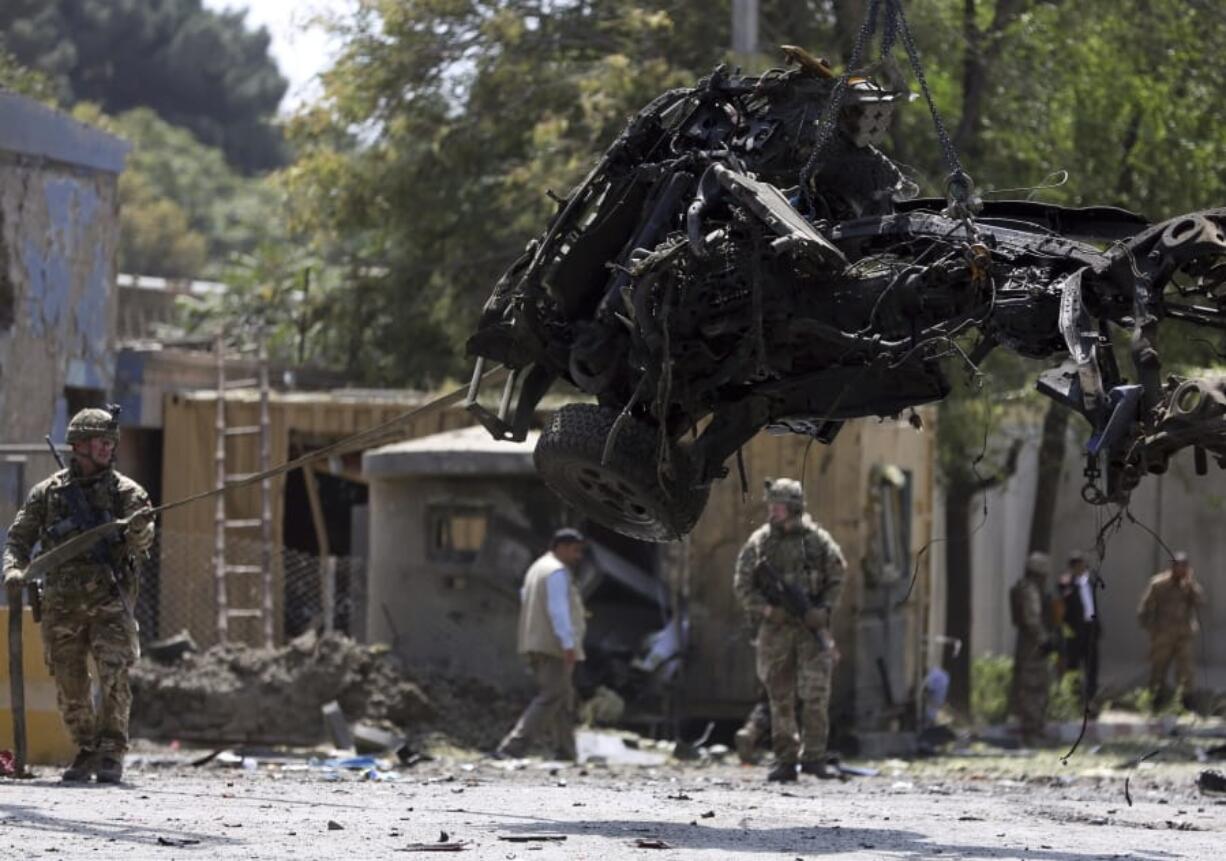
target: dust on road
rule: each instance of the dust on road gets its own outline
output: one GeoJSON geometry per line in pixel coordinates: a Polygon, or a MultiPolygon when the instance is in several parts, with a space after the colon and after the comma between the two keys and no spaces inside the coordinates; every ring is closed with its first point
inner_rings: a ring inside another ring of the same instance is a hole
{"type": "Polygon", "coordinates": [[[999,759],[980,757],[874,763],[882,774],[843,782],[808,779],[786,787],[764,784],[761,769],[722,764],[670,764],[656,768],[567,767],[531,761],[516,769],[490,760],[444,758],[371,781],[362,771],[338,771],[305,764],[192,768],[182,753],[134,758],[124,788],[64,787],[48,769],[35,781],[0,785],[0,857],[278,859],[435,857],[427,848],[459,845],[454,857],[480,859],[756,858],[941,859],[1017,859],[1074,861],[1204,859],[1220,856],[1226,827],[1226,800],[1197,794],[1195,762],[1161,762],[1127,772],[1123,755],[1087,754],[1062,767],[1055,754],[999,759]],[[1123,800],[1124,775],[1131,774],[1132,808],[1123,800]]]}

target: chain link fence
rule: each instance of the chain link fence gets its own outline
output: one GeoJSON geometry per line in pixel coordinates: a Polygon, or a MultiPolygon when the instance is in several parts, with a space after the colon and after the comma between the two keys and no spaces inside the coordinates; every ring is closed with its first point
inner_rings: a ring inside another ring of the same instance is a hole
{"type": "MultiPolygon", "coordinates": [[[[140,587],[134,611],[141,628],[142,641],[153,642],[187,631],[201,649],[219,641],[218,610],[218,582],[214,560],[215,542],[212,534],[161,531],[140,571],[140,587]]],[[[358,557],[321,557],[279,545],[273,545],[270,560],[274,641],[277,646],[311,629],[332,630],[360,638],[364,628],[365,598],[365,560],[358,557]]],[[[262,609],[263,550],[261,541],[230,535],[226,537],[225,559],[229,565],[250,567],[226,573],[227,606],[236,610],[262,609]]],[[[228,640],[263,646],[264,625],[262,616],[251,618],[231,616],[228,620],[228,640]]]]}

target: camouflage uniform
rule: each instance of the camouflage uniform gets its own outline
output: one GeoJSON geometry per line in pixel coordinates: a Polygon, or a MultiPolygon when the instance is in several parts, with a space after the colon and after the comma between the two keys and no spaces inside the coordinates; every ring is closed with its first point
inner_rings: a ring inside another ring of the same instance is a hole
{"type": "Polygon", "coordinates": [[[1012,622],[1018,629],[1010,694],[1011,708],[1018,717],[1024,739],[1031,741],[1040,739],[1044,733],[1051,680],[1049,655],[1052,635],[1047,616],[1044,611],[1047,601],[1043,584],[1050,571],[1050,562],[1045,554],[1034,552],[1028,560],[1025,576],[1013,586],[1010,592],[1012,622]]]}
{"type": "Polygon", "coordinates": [[[797,728],[796,701],[800,700],[804,761],[819,761],[826,751],[828,723],[827,712],[833,668],[832,649],[820,649],[811,630],[801,620],[775,612],[767,619],[767,601],[756,582],[755,571],[762,560],[767,560],[785,580],[802,588],[814,605],[826,608],[827,621],[840,596],[846,564],[837,542],[805,513],[783,525],[766,523],[752,534],[740,552],[735,569],[734,590],[748,617],[757,624],[757,674],[769,697],[772,746],[778,763],[796,764],[802,750],[797,728]]]}
{"type": "MultiPolygon", "coordinates": [[[[59,710],[80,751],[120,757],[127,747],[131,695],[128,672],[138,655],[138,631],[120,599],[108,569],[113,567],[132,604],[137,587],[134,561],[146,553],[153,540],[154,523],[147,521],[139,528],[127,530],[125,537],[105,547],[110,560],[104,563],[87,552],[48,574],[43,605],[42,630],[47,664],[55,679],[59,710]],[[92,655],[98,674],[101,691],[100,707],[94,712],[87,658],[92,655]]],[[[70,522],[70,508],[64,493],[73,483],[82,487],[88,506],[108,513],[111,519],[124,518],[149,505],[148,496],[138,483],[109,467],[84,479],[75,463],[36,485],[10,527],[4,549],[3,564],[5,572],[25,570],[37,541],[44,553],[80,531],[62,526],[70,522]]]]}
{"type": "Polygon", "coordinates": [[[1138,620],[1150,637],[1150,688],[1159,696],[1164,690],[1168,668],[1174,663],[1176,682],[1187,694],[1194,686],[1194,653],[1195,637],[1199,629],[1197,609],[1206,605],[1204,593],[1190,571],[1181,582],[1171,571],[1167,570],[1154,576],[1150,581],[1138,607],[1138,620]]]}

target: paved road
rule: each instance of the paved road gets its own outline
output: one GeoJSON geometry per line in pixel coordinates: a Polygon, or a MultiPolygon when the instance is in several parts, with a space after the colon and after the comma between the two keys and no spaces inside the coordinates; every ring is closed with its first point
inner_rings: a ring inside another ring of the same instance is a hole
{"type": "Polygon", "coordinates": [[[1211,859],[1226,853],[1226,800],[1201,797],[1194,787],[1195,763],[1175,763],[1129,772],[1091,754],[1064,768],[1052,757],[1004,763],[959,759],[922,763],[885,762],[881,776],[829,783],[807,778],[789,787],[765,785],[761,770],[729,765],[668,765],[657,768],[552,768],[535,762],[514,770],[493,762],[433,762],[402,773],[398,780],[369,781],[355,771],[334,775],[315,769],[262,766],[256,769],[141,765],[129,769],[129,782],[121,788],[61,786],[49,770],[32,782],[0,783],[0,857],[278,859],[436,857],[411,846],[440,840],[465,845],[454,857],[489,859],[575,859],[668,858],[1027,859],[1043,861],[1211,859]],[[502,839],[550,834],[554,840],[523,843],[502,839]],[[1123,796],[1124,774],[1131,774],[1132,808],[1123,796]]]}

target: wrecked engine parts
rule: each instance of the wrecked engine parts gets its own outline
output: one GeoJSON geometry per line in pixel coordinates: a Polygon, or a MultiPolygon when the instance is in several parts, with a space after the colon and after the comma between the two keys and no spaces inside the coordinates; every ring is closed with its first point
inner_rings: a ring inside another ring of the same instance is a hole
{"type": "Polygon", "coordinates": [[[1032,358],[1071,357],[1039,379],[1039,390],[1083,415],[1094,429],[1087,447],[1087,475],[1107,480],[1086,495],[1090,502],[1124,502],[1143,474],[1164,471],[1171,455],[1185,446],[1226,461],[1225,380],[1162,380],[1157,323],[1170,318],[1226,329],[1226,210],[1206,210],[1151,225],[1135,214],[1109,207],[1074,209],[1026,201],[987,202],[974,217],[937,199],[913,199],[914,185],[873,143],[900,92],[879,86],[867,74],[843,91],[837,129],[815,171],[808,170],[822,114],[837,83],[824,66],[804,65],[749,78],[717,69],[693,88],[666,91],[639,113],[495,286],[466,349],[478,362],[467,406],[496,438],[523,440],[536,407],[553,382],[563,378],[595,400],[561,407],[538,443],[535,461],[545,481],[581,513],[634,538],[661,541],[687,534],[702,512],[712,482],[727,475],[726,461],[765,426],[830,442],[850,418],[892,415],[943,398],[950,390],[944,362],[977,362],[998,346],[1032,358]],[[478,404],[479,380],[487,360],[512,368],[497,412],[478,404]],[[1116,329],[1131,333],[1133,382],[1125,379],[1110,338],[1116,329]]]}

